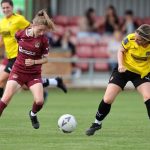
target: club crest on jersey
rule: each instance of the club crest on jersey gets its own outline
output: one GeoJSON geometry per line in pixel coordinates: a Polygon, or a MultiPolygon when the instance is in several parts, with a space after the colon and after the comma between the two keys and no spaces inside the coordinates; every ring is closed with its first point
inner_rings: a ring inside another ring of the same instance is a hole
{"type": "Polygon", "coordinates": [[[150,51],[148,52],[146,52],[146,56],[150,56],[150,51]]]}
{"type": "Polygon", "coordinates": [[[40,46],[40,42],[36,42],[35,45],[36,48],[39,48],[40,46]]]}
{"type": "Polygon", "coordinates": [[[129,41],[128,38],[125,38],[123,41],[125,46],[129,41]]]}

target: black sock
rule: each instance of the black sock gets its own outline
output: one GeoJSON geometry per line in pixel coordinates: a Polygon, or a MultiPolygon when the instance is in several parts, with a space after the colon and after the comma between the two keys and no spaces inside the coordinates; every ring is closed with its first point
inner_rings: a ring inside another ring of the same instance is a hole
{"type": "Polygon", "coordinates": [[[111,104],[108,104],[103,101],[105,100],[102,100],[99,105],[98,110],[96,115],[96,119],[99,121],[101,121],[107,116],[110,111],[111,107],[111,104]]]}
{"type": "Polygon", "coordinates": [[[4,88],[0,88],[0,99],[2,97],[4,90],[4,88]]]}
{"type": "Polygon", "coordinates": [[[150,100],[149,98],[146,102],[145,100],[145,106],[146,104],[147,112],[150,120],[150,100]]]}
{"type": "Polygon", "coordinates": [[[49,85],[49,80],[46,78],[42,78],[42,81],[43,87],[48,87],[49,85]]]}

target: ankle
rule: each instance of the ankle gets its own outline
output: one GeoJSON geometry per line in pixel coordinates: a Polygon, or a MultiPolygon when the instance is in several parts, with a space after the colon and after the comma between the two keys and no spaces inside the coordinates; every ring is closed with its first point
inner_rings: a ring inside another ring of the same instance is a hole
{"type": "Polygon", "coordinates": [[[96,123],[100,125],[102,124],[102,121],[100,121],[96,119],[95,120],[94,124],[95,123],[96,123]]]}

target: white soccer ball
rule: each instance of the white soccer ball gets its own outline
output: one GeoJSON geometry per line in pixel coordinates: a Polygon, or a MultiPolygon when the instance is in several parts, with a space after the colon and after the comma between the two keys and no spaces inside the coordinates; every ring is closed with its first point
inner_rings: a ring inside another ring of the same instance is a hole
{"type": "Polygon", "coordinates": [[[61,116],[58,120],[58,125],[59,129],[65,133],[69,133],[73,132],[76,128],[77,124],[77,122],[74,116],[70,114],[65,114],[61,116]]]}

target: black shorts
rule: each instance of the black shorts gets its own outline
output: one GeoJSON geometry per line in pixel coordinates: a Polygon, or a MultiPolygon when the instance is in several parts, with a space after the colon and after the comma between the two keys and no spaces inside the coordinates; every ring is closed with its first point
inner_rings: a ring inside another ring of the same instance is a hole
{"type": "Polygon", "coordinates": [[[10,73],[12,69],[14,62],[15,64],[16,56],[15,58],[9,59],[8,58],[8,62],[4,70],[5,72],[10,73]]]}
{"type": "Polygon", "coordinates": [[[128,71],[126,71],[123,73],[118,72],[118,67],[116,67],[113,71],[110,77],[109,82],[109,83],[113,83],[119,86],[120,86],[123,90],[126,85],[128,81],[131,81],[136,89],[139,85],[140,85],[146,82],[150,82],[150,80],[149,76],[147,76],[143,78],[142,79],[140,75],[127,70],[128,71]]]}

